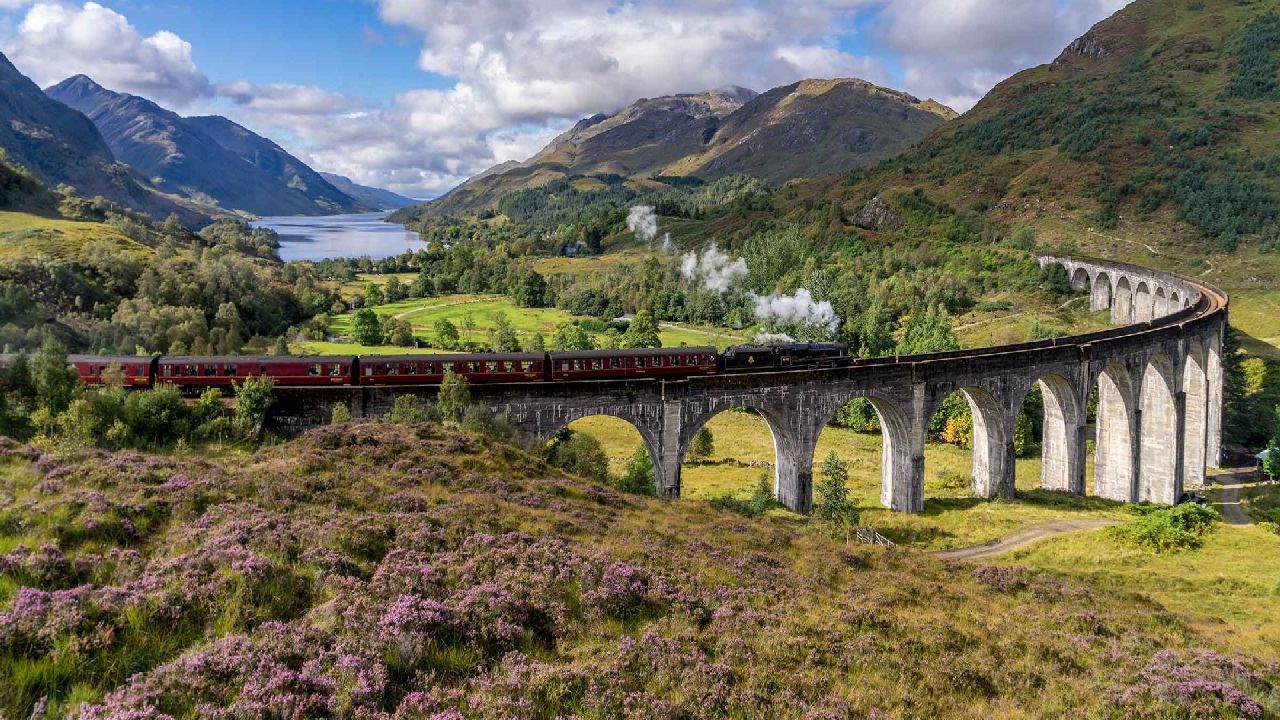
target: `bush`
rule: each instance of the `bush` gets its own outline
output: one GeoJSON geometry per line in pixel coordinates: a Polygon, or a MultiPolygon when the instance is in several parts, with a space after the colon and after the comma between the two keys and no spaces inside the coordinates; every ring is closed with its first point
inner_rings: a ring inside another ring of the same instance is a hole
{"type": "Polygon", "coordinates": [[[124,406],[124,420],[130,431],[130,440],[135,446],[152,447],[165,445],[185,436],[189,427],[189,412],[176,386],[163,384],[151,389],[129,393],[124,406]]]}
{"type": "Polygon", "coordinates": [[[622,476],[618,478],[616,484],[619,490],[630,493],[645,495],[655,495],[655,477],[654,468],[647,448],[643,443],[638,445],[629,460],[622,476]]]}
{"type": "Polygon", "coordinates": [[[1174,552],[1198,548],[1202,545],[1204,537],[1221,517],[1214,508],[1191,503],[1186,503],[1172,507],[1144,505],[1134,506],[1129,510],[1137,515],[1123,524],[1108,529],[1109,536],[1120,542],[1159,553],[1174,552]]]}
{"type": "Polygon", "coordinates": [[[695,463],[700,463],[708,461],[714,452],[714,437],[710,430],[704,425],[695,435],[688,451],[688,461],[695,463]]]}
{"type": "Polygon", "coordinates": [[[603,483],[608,481],[608,460],[600,443],[590,435],[565,428],[556,434],[548,446],[545,457],[549,463],[569,473],[603,483]]]}
{"type": "Polygon", "coordinates": [[[336,425],[348,422],[353,418],[349,408],[343,404],[338,404],[332,407],[331,416],[331,424],[336,425]]]}
{"type": "Polygon", "coordinates": [[[264,376],[253,377],[249,376],[241,383],[232,383],[236,399],[235,421],[238,429],[246,434],[261,427],[265,420],[267,411],[274,402],[273,391],[273,383],[270,377],[264,376]]]}
{"type": "Polygon", "coordinates": [[[388,422],[406,424],[417,423],[425,420],[425,415],[420,407],[419,400],[415,395],[400,395],[395,398],[392,409],[387,418],[388,422]]]}
{"type": "Polygon", "coordinates": [[[445,374],[440,387],[438,398],[438,408],[441,415],[446,421],[460,422],[471,405],[471,400],[468,380],[464,377],[450,371],[445,374]]]}

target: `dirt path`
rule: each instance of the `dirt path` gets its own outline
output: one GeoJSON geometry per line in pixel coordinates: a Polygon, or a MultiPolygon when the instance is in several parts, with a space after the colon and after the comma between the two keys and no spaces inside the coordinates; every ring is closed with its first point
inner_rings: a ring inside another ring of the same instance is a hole
{"type": "Polygon", "coordinates": [[[1220,511],[1225,522],[1231,525],[1250,525],[1250,519],[1239,504],[1239,490],[1242,483],[1252,479],[1252,473],[1247,471],[1235,472],[1228,475],[1223,475],[1212,479],[1213,484],[1220,487],[1218,494],[1216,505],[1220,511]]]}
{"type": "Polygon", "coordinates": [[[982,559],[1023,547],[1043,538],[1064,533],[1092,530],[1117,524],[1119,520],[1103,518],[1094,519],[1060,520],[1029,527],[1009,535],[978,546],[935,553],[940,559],[961,561],[982,559]]]}
{"type": "Polygon", "coordinates": [[[409,309],[391,316],[396,319],[403,319],[408,315],[421,311],[430,309],[432,310],[436,309],[483,302],[489,301],[495,298],[482,298],[484,297],[431,305],[425,305],[409,309]]]}

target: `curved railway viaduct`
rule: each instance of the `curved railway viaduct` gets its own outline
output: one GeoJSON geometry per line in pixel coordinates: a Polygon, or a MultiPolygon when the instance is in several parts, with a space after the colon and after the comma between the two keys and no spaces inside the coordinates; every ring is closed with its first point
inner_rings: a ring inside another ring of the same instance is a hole
{"type": "MultiPolygon", "coordinates": [[[[1206,467],[1219,465],[1223,390],[1222,342],[1227,320],[1227,296],[1217,289],[1185,277],[1118,262],[1044,255],[1039,264],[1062,264],[1076,289],[1088,288],[1093,311],[1109,309],[1116,328],[1090,334],[1016,345],[933,354],[857,360],[848,368],[721,375],[686,379],[472,385],[472,401],[506,416],[515,428],[533,438],[546,439],[576,419],[602,414],[626,420],[639,431],[653,460],[658,493],[677,498],[681,491],[681,462],[696,432],[715,415],[732,408],[755,408],[768,424],[775,444],[775,491],[780,503],[802,513],[812,508],[814,454],[819,435],[843,405],[860,396],[868,399],[878,415],[883,436],[881,502],[894,510],[919,513],[924,507],[925,441],[931,418],[948,394],[962,392],[973,412],[972,473],[974,493],[987,497],[1014,497],[1014,425],[1027,393],[1038,383],[1044,397],[1042,487],[1082,495],[1085,491],[1087,405],[1095,389],[1098,397],[1094,494],[1119,501],[1174,503],[1185,486],[1203,484],[1206,467]]],[[[281,389],[272,422],[285,431],[326,423],[335,404],[347,404],[355,417],[379,417],[389,412],[396,395],[410,393],[431,399],[435,387],[281,389]]]]}

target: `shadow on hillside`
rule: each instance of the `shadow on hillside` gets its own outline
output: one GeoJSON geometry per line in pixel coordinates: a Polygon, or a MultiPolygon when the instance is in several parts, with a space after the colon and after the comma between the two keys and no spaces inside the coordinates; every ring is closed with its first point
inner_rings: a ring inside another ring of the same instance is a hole
{"type": "Polygon", "coordinates": [[[1036,506],[1056,509],[1086,512],[1091,511],[1105,511],[1122,509],[1129,503],[1094,496],[1076,495],[1060,491],[1036,488],[1028,490],[1018,490],[1016,494],[1017,501],[1036,506]]]}

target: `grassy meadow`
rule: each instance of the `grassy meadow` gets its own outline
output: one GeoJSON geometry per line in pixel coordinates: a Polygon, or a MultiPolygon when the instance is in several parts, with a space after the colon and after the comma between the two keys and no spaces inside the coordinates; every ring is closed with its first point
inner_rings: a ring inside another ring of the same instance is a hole
{"type": "Polygon", "coordinates": [[[63,260],[81,260],[88,245],[98,245],[115,252],[132,255],[150,255],[152,250],[128,237],[117,229],[104,223],[75,221],[49,218],[20,212],[0,211],[0,262],[37,257],[45,257],[63,260]]]}
{"type": "MultiPolygon", "coordinates": [[[[553,308],[522,308],[506,296],[455,294],[444,296],[406,300],[377,306],[372,309],[381,317],[401,319],[410,323],[417,339],[430,343],[434,338],[433,324],[441,320],[449,320],[458,328],[463,340],[485,342],[498,314],[505,314],[521,341],[535,333],[540,333],[549,342],[557,326],[578,319],[566,311],[553,308]],[[475,325],[469,339],[464,325],[468,316],[475,325]]],[[[660,337],[665,347],[714,345],[721,348],[744,341],[747,336],[727,329],[663,323],[660,329],[660,337]]],[[[297,344],[296,351],[318,354],[391,354],[405,352],[403,348],[362,346],[353,342],[328,342],[306,341],[297,344]]],[[[331,318],[330,335],[349,338],[354,314],[344,314],[331,318]]],[[[440,349],[425,349],[421,352],[440,352],[440,349]]]]}

